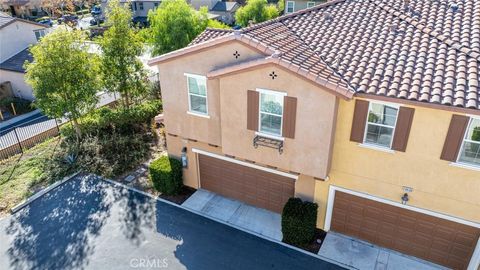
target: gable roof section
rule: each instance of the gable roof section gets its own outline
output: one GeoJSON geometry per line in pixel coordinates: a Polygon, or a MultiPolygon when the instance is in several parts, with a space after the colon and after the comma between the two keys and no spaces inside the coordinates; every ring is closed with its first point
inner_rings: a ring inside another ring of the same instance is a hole
{"type": "Polygon", "coordinates": [[[211,10],[211,11],[222,12],[231,12],[235,10],[239,5],[237,2],[226,2],[221,1],[217,2],[211,10]]]}
{"type": "Polygon", "coordinates": [[[31,62],[33,61],[33,57],[30,53],[28,48],[26,48],[8,59],[1,63],[0,64],[0,69],[17,72],[24,73],[25,71],[24,67],[25,61],[31,62]]]}
{"type": "Polygon", "coordinates": [[[13,17],[3,12],[0,12],[0,29],[1,29],[7,26],[16,21],[27,23],[43,27],[44,28],[48,27],[45,25],[30,21],[19,18],[13,17]]]}
{"type": "MultiPolygon", "coordinates": [[[[421,0],[411,0],[409,6],[404,6],[404,1],[378,0],[334,0],[311,8],[293,13],[240,30],[237,35],[245,36],[264,44],[273,51],[281,52],[278,58],[298,68],[298,73],[313,74],[326,80],[330,83],[364,95],[403,99],[412,101],[480,110],[480,1],[474,0],[457,1],[459,7],[456,11],[451,8],[448,0],[425,1],[421,0]]],[[[197,46],[231,33],[212,30],[207,30],[195,39],[190,46],[197,46]]]]}

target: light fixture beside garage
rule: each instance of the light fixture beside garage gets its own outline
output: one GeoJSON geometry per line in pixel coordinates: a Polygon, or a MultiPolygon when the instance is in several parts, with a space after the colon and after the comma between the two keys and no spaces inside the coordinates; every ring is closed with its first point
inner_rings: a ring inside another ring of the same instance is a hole
{"type": "Polygon", "coordinates": [[[187,148],[188,147],[183,147],[181,153],[181,157],[182,167],[187,168],[188,166],[187,148]]]}
{"type": "Polygon", "coordinates": [[[402,189],[404,192],[403,196],[401,198],[402,204],[405,205],[406,205],[409,200],[409,196],[408,193],[413,192],[413,188],[411,187],[403,186],[402,189]]]}
{"type": "Polygon", "coordinates": [[[408,193],[404,193],[402,197],[401,196],[402,204],[405,205],[406,205],[409,200],[409,196],[408,193]]]}

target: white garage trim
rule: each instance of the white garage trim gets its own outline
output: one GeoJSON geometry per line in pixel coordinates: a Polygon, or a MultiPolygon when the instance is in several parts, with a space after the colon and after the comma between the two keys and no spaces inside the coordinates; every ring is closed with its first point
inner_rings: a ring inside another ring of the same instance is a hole
{"type": "Polygon", "coordinates": [[[293,174],[287,173],[264,167],[254,164],[227,157],[222,155],[212,153],[198,149],[194,148],[192,148],[192,152],[208,156],[240,165],[252,168],[271,173],[279,175],[297,180],[298,176],[293,174]]]}
{"type": "MultiPolygon", "coordinates": [[[[326,232],[330,230],[332,216],[333,212],[333,208],[335,196],[335,192],[338,191],[375,201],[383,203],[405,209],[436,217],[462,224],[477,228],[480,228],[480,224],[459,218],[428,210],[407,205],[404,205],[398,202],[393,201],[377,197],[364,193],[350,190],[332,185],[330,185],[328,199],[326,217],[324,228],[326,232]]],[[[475,250],[469,263],[468,270],[477,270],[480,263],[480,239],[479,239],[475,250]]]]}

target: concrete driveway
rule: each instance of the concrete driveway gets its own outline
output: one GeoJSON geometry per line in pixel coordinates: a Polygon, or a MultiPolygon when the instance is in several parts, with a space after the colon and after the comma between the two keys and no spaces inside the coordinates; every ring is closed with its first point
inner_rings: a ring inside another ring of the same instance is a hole
{"type": "Polygon", "coordinates": [[[325,257],[348,265],[360,270],[446,270],[447,268],[410,256],[406,255],[384,248],[379,247],[363,241],[359,240],[340,234],[329,232],[326,237],[318,254],[325,257]]]}
{"type": "Polygon", "coordinates": [[[154,268],[177,269],[342,269],[342,268],[314,257],[252,235],[142,194],[110,183],[93,176],[78,176],[52,190],[12,216],[0,220],[0,269],[148,269],[154,268]]]}
{"type": "Polygon", "coordinates": [[[214,218],[241,228],[270,238],[278,241],[282,241],[281,222],[281,215],[264,209],[251,206],[239,201],[223,197],[223,196],[201,189],[199,189],[188,199],[181,205],[185,207],[198,212],[204,215],[214,218]]]}

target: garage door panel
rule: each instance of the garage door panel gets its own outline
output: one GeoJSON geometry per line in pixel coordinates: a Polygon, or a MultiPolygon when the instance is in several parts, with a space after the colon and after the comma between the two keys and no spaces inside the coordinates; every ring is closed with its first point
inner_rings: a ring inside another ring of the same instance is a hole
{"type": "Polygon", "coordinates": [[[289,198],[294,196],[294,180],[290,178],[238,164],[199,154],[198,154],[200,177],[200,187],[212,191],[221,195],[245,202],[252,205],[277,212],[281,212],[285,203],[289,198]]]}
{"type": "Polygon", "coordinates": [[[331,224],[331,230],[353,236],[407,254],[431,261],[435,263],[456,269],[466,269],[480,235],[480,229],[440,218],[367,199],[337,191],[335,195],[331,224]]]}

